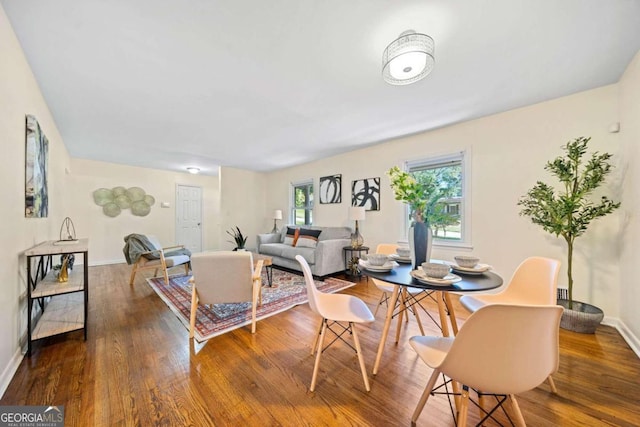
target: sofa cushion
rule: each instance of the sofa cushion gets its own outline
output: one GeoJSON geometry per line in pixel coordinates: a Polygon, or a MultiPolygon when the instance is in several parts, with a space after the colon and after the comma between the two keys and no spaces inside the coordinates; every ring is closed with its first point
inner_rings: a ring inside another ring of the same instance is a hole
{"type": "Polygon", "coordinates": [[[297,241],[299,237],[299,228],[287,227],[287,230],[284,239],[284,244],[292,246],[296,246],[297,241]]]}
{"type": "Polygon", "coordinates": [[[260,254],[272,256],[282,256],[283,249],[292,248],[292,246],[281,243],[268,243],[260,245],[260,254]]]}
{"type": "Polygon", "coordinates": [[[298,240],[296,245],[300,247],[311,248],[316,248],[317,246],[318,238],[321,234],[321,230],[316,230],[301,228],[300,231],[298,240]]]}
{"type": "Polygon", "coordinates": [[[311,248],[296,246],[297,247],[284,246],[281,253],[281,257],[289,259],[294,260],[296,255],[300,255],[306,260],[308,264],[312,265],[315,264],[315,248],[311,248]]]}

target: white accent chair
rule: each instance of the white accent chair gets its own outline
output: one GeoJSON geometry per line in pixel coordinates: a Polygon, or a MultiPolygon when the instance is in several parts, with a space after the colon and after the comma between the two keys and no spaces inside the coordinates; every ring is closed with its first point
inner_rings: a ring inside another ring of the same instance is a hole
{"type": "Polygon", "coordinates": [[[192,255],[191,260],[193,276],[191,280],[192,286],[192,299],[190,321],[190,338],[193,338],[198,304],[238,303],[245,302],[251,302],[252,306],[251,334],[256,332],[256,312],[258,303],[260,299],[262,282],[261,275],[263,260],[259,260],[254,269],[251,251],[217,251],[200,253],[192,255]]]}
{"type": "MultiPolygon", "coordinates": [[[[516,425],[526,425],[516,400],[515,395],[535,388],[557,370],[559,362],[559,324],[563,310],[561,306],[541,305],[515,305],[493,304],[481,308],[469,317],[455,337],[418,336],[410,338],[410,343],[421,359],[434,370],[412,416],[412,426],[416,422],[434,388],[438,376],[442,374],[464,386],[459,401],[457,427],[466,425],[470,389],[481,390],[483,394],[495,394],[503,397],[498,406],[509,400],[516,419],[516,425]]],[[[486,418],[490,417],[493,410],[487,414],[486,418]]]]}
{"type": "Polygon", "coordinates": [[[147,238],[154,248],[144,253],[139,257],[137,262],[133,264],[130,280],[130,285],[133,285],[137,272],[141,270],[154,269],[154,277],[157,277],[159,270],[162,270],[164,279],[167,284],[169,283],[168,269],[182,265],[184,264],[185,274],[189,274],[189,267],[190,257],[187,255],[181,255],[165,256],[165,252],[172,252],[170,251],[184,248],[184,245],[177,245],[163,248],[156,236],[148,235],[147,238]],[[154,254],[160,258],[152,259],[145,258],[144,254],[154,254]]]}
{"type": "MultiPolygon", "coordinates": [[[[529,257],[518,266],[507,287],[498,294],[464,295],[460,298],[460,302],[463,307],[472,313],[487,305],[494,304],[555,305],[557,304],[557,281],[561,263],[557,260],[543,257],[529,257]]],[[[549,376],[548,380],[552,393],[558,393],[553,378],[549,376]]]]}
{"type": "Polygon", "coordinates": [[[299,262],[304,274],[310,309],[322,317],[321,324],[313,345],[311,354],[317,351],[313,372],[310,391],[314,392],[316,383],[321,353],[326,349],[322,347],[327,329],[334,333],[339,339],[346,343],[341,337],[342,334],[349,332],[353,335],[354,343],[366,390],[371,391],[365,367],[361,348],[354,324],[374,322],[375,318],[366,304],[358,297],[342,294],[330,294],[318,291],[315,285],[311,271],[307,262],[300,254],[294,258],[299,262]],[[340,327],[337,333],[332,327],[340,327]]]}

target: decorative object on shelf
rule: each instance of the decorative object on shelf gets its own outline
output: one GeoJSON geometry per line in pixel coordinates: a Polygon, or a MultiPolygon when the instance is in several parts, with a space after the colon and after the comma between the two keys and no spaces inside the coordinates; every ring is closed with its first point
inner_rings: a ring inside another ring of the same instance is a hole
{"type": "Polygon", "coordinates": [[[272,228],[271,233],[278,233],[279,231],[277,227],[277,222],[278,220],[282,220],[283,216],[282,215],[282,210],[277,209],[279,210],[274,210],[273,213],[272,218],[273,216],[274,223],[273,230],[272,228]]]}
{"type": "Polygon", "coordinates": [[[434,40],[429,36],[424,34],[418,33],[413,30],[406,30],[400,34],[398,38],[389,44],[383,53],[382,60],[382,71],[383,79],[388,83],[394,85],[406,85],[419,81],[428,75],[432,70],[435,62],[434,55],[434,40]]]}
{"type": "Polygon", "coordinates": [[[25,160],[25,218],[39,218],[48,216],[48,186],[47,182],[48,166],[48,147],[49,143],[47,138],[42,131],[36,118],[32,115],[26,115],[26,131],[25,160]]]}
{"type": "Polygon", "coordinates": [[[560,327],[578,332],[593,333],[604,316],[599,308],[573,300],[573,252],[575,239],[583,234],[593,220],[609,214],[620,206],[620,202],[615,202],[603,195],[596,203],[591,198],[592,193],[602,185],[611,170],[610,160],[611,154],[594,152],[586,162],[581,159],[587,152],[588,144],[591,138],[579,137],[569,142],[561,148],[566,152],[564,157],[558,157],[545,165],[545,169],[558,179],[561,184],[558,189],[540,181],[518,201],[518,205],[523,206],[520,215],[529,217],[531,221],[557,237],[561,236],[567,243],[567,258],[568,300],[558,300],[558,304],[565,307],[560,327]],[[597,323],[590,321],[591,326],[575,326],[580,318],[594,317],[589,312],[593,311],[591,307],[600,312],[596,314],[597,323]],[[574,315],[569,311],[578,311],[574,315]]]}
{"type": "Polygon", "coordinates": [[[69,277],[68,275],[69,271],[69,259],[67,256],[63,255],[61,257],[61,263],[57,278],[58,282],[67,282],[69,277]]]}
{"type": "Polygon", "coordinates": [[[115,217],[119,215],[123,209],[130,209],[133,215],[138,216],[145,216],[149,214],[152,206],[155,204],[155,199],[153,196],[146,194],[145,190],[139,187],[132,187],[128,189],[120,186],[111,189],[103,188],[99,188],[93,192],[94,203],[103,208],[103,212],[106,216],[115,217]]]}
{"type": "Polygon", "coordinates": [[[362,236],[359,231],[358,221],[361,221],[365,219],[365,208],[357,206],[351,206],[349,212],[349,219],[355,221],[355,229],[351,236],[351,247],[355,249],[362,247],[364,241],[362,236]]]}
{"type": "Polygon", "coordinates": [[[375,178],[371,178],[352,181],[351,190],[352,188],[352,206],[364,207],[368,211],[376,211],[380,209],[380,177],[375,178]]]}
{"type": "Polygon", "coordinates": [[[76,233],[74,225],[72,221],[69,217],[65,217],[62,223],[59,234],[59,240],[53,243],[56,245],[77,243],[79,241],[76,237],[76,233]]]}
{"type": "Polygon", "coordinates": [[[226,233],[233,237],[233,241],[227,241],[236,245],[233,251],[244,250],[248,236],[244,236],[240,230],[238,226],[234,227],[236,228],[231,228],[231,230],[227,230],[226,233]]]}
{"type": "Polygon", "coordinates": [[[341,203],[342,176],[340,173],[335,175],[320,177],[319,182],[319,199],[321,204],[334,204],[341,203]]]}

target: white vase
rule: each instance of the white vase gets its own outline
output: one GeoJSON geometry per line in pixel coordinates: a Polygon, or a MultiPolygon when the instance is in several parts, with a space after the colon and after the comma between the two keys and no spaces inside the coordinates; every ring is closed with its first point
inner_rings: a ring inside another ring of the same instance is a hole
{"type": "Polygon", "coordinates": [[[409,229],[408,237],[412,267],[416,270],[423,262],[427,262],[431,259],[432,239],[432,230],[422,222],[413,222],[409,229]]]}

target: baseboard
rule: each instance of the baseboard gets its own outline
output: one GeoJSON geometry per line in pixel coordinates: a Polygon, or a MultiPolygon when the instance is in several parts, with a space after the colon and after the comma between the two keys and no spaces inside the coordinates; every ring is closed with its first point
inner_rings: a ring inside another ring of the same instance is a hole
{"type": "Polygon", "coordinates": [[[13,378],[24,356],[20,348],[16,352],[7,366],[0,377],[0,398],[2,398],[9,384],[13,378]]]}
{"type": "Polygon", "coordinates": [[[614,327],[620,333],[623,338],[638,357],[640,358],[640,339],[628,328],[626,324],[619,319],[613,318],[605,317],[602,323],[608,326],[614,327]]]}
{"type": "Polygon", "coordinates": [[[91,266],[100,266],[104,265],[121,264],[127,262],[123,259],[117,259],[113,260],[108,260],[94,261],[89,264],[91,266]]]}

